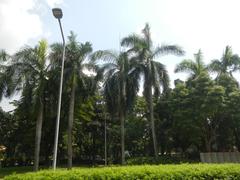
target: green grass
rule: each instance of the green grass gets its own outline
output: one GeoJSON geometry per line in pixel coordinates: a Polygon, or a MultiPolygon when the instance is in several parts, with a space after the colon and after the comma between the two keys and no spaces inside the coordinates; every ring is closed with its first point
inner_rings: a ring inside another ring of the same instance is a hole
{"type": "Polygon", "coordinates": [[[4,178],[6,176],[13,174],[19,174],[23,173],[30,172],[32,171],[33,167],[12,167],[10,168],[0,168],[0,179],[4,178]]]}
{"type": "Polygon", "coordinates": [[[36,173],[17,174],[4,177],[8,180],[15,179],[24,179],[28,180],[33,179],[43,180],[54,179],[62,179],[60,180],[69,179],[100,179],[148,179],[162,179],[166,180],[173,179],[203,179],[201,180],[210,179],[240,179],[240,164],[183,164],[179,165],[149,165],[133,166],[111,167],[84,168],[74,168],[70,171],[65,169],[59,169],[55,171],[49,170],[43,170],[36,173]]]}

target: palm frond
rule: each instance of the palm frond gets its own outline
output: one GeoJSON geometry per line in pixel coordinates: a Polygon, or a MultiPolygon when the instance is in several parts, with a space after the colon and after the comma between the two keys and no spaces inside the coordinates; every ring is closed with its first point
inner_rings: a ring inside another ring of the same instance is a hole
{"type": "Polygon", "coordinates": [[[186,59],[181,62],[182,63],[177,64],[177,65],[174,71],[175,73],[182,72],[188,72],[192,74],[194,74],[194,73],[196,69],[196,65],[193,61],[189,59],[186,59]]]}
{"type": "Polygon", "coordinates": [[[154,74],[156,81],[156,83],[154,83],[156,88],[159,88],[157,87],[161,86],[163,87],[163,91],[167,91],[169,87],[169,82],[170,82],[168,73],[166,69],[165,65],[163,65],[163,64],[159,62],[154,62],[153,60],[153,64],[155,71],[156,69],[155,76],[154,74]]]}
{"type": "Polygon", "coordinates": [[[140,36],[136,34],[133,34],[129,35],[129,36],[122,39],[121,42],[121,46],[124,46],[132,48],[140,48],[145,47],[146,49],[147,45],[145,39],[144,39],[140,36]]]}
{"type": "Polygon", "coordinates": [[[219,73],[223,70],[223,66],[221,62],[219,60],[215,59],[216,60],[212,60],[211,62],[207,67],[207,69],[211,72],[215,72],[219,73]]]}
{"type": "Polygon", "coordinates": [[[118,53],[117,53],[113,51],[107,50],[101,51],[103,50],[101,50],[94,52],[90,57],[91,61],[95,62],[97,60],[101,60],[105,62],[112,62],[112,63],[116,62],[116,60],[118,57],[118,53]]]}
{"type": "Polygon", "coordinates": [[[171,54],[181,56],[185,54],[185,50],[184,52],[181,47],[176,45],[163,45],[159,47],[156,47],[155,51],[153,53],[152,58],[159,57],[157,56],[171,54]]]}

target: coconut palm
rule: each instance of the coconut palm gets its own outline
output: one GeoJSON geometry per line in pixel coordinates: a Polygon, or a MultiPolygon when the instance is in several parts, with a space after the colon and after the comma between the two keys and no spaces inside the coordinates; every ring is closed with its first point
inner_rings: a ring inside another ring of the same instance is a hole
{"type": "Polygon", "coordinates": [[[224,74],[232,76],[232,73],[238,70],[240,65],[240,58],[237,54],[233,54],[232,50],[230,46],[226,46],[225,50],[221,59],[219,61],[218,59],[212,60],[212,61],[208,67],[208,69],[212,72],[218,73],[217,74],[217,78],[222,75],[224,74]]]}
{"type": "Polygon", "coordinates": [[[163,91],[167,89],[169,84],[169,79],[167,71],[165,67],[162,63],[155,61],[155,58],[166,54],[183,55],[184,51],[179,47],[175,45],[165,45],[154,47],[152,41],[150,32],[150,28],[148,24],[146,24],[145,28],[142,30],[143,36],[135,34],[130,35],[122,40],[121,45],[131,48],[127,51],[133,56],[132,61],[135,66],[134,71],[137,71],[139,75],[143,75],[144,79],[144,91],[143,93],[146,100],[148,106],[150,126],[151,126],[153,144],[154,152],[155,157],[159,156],[158,155],[157,143],[155,129],[155,124],[153,112],[153,95],[152,90],[154,89],[156,94],[160,94],[160,87],[163,87],[163,91]]]}
{"type": "Polygon", "coordinates": [[[7,84],[6,84],[9,80],[9,76],[7,76],[6,69],[7,69],[6,62],[6,61],[10,59],[10,54],[9,56],[5,50],[1,50],[0,53],[0,102],[3,96],[8,96],[9,93],[7,89],[7,84]]]}
{"type": "Polygon", "coordinates": [[[10,58],[10,55],[8,54],[7,53],[5,50],[0,50],[0,59],[1,63],[3,61],[5,61],[10,58]]]}
{"type": "Polygon", "coordinates": [[[190,79],[194,79],[198,76],[203,72],[206,72],[206,67],[203,61],[203,58],[201,50],[199,50],[198,53],[194,54],[194,61],[190,59],[186,59],[181,62],[177,65],[175,69],[175,73],[181,72],[185,72],[190,73],[190,79]]]}
{"type": "MultiPolygon", "coordinates": [[[[70,95],[69,109],[68,120],[68,128],[67,132],[68,136],[68,140],[67,144],[68,148],[68,168],[71,169],[72,167],[72,159],[73,155],[72,144],[73,125],[74,115],[74,111],[76,100],[77,91],[78,92],[80,92],[80,89],[85,88],[86,85],[89,85],[89,80],[93,80],[93,78],[89,78],[84,72],[86,70],[94,70],[95,66],[95,65],[88,62],[87,59],[88,55],[92,52],[92,48],[91,43],[87,42],[83,44],[82,43],[78,43],[76,39],[76,35],[72,32],[71,32],[69,37],[68,38],[68,42],[66,46],[65,68],[64,71],[64,82],[67,88],[66,90],[70,95]]],[[[61,59],[61,57],[62,45],[57,43],[51,46],[52,51],[50,55],[51,62],[55,62],[59,63],[61,59]]],[[[92,86],[96,86],[96,83],[91,83],[92,86]]],[[[94,90],[94,87],[90,88],[94,90]]]]}
{"type": "Polygon", "coordinates": [[[34,164],[34,170],[37,171],[39,167],[39,162],[40,148],[42,128],[43,117],[44,105],[44,93],[46,88],[46,84],[48,77],[49,64],[47,66],[47,41],[41,40],[37,46],[33,48],[31,47],[26,47],[17,52],[12,58],[10,64],[6,65],[4,69],[4,76],[1,76],[1,95],[5,95],[10,96],[14,94],[14,92],[22,90],[28,88],[32,87],[32,102],[31,102],[34,114],[32,115],[36,115],[36,130],[35,141],[34,164]]]}
{"type": "Polygon", "coordinates": [[[116,114],[120,121],[121,137],[121,164],[125,164],[125,130],[124,125],[127,113],[127,112],[132,106],[138,89],[138,85],[134,74],[130,72],[131,66],[129,63],[128,55],[125,52],[117,53],[113,51],[109,51],[98,51],[93,54],[91,59],[95,60],[98,59],[103,61],[100,64],[98,73],[104,75],[104,94],[107,104],[108,110],[110,114],[114,115],[116,114]]]}

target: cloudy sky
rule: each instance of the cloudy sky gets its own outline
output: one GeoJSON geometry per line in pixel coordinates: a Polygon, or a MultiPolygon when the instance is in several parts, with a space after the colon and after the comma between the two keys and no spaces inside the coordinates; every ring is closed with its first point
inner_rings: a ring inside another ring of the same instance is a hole
{"type": "MultiPolygon", "coordinates": [[[[62,21],[65,35],[67,36],[71,30],[78,34],[78,41],[89,41],[93,44],[94,50],[103,49],[119,49],[119,39],[133,32],[140,33],[146,22],[150,23],[153,39],[155,44],[177,44],[184,48],[187,54],[183,57],[173,57],[175,56],[161,57],[159,60],[166,65],[172,80],[179,78],[182,79],[186,78],[186,74],[174,74],[173,72],[175,65],[185,58],[192,58],[194,54],[200,47],[204,54],[204,59],[207,64],[213,59],[220,58],[226,45],[232,46],[234,53],[240,54],[240,1],[236,0],[139,0],[20,0],[0,0],[0,49],[5,49],[10,53],[14,53],[18,49],[26,44],[31,45],[35,45],[40,39],[45,38],[51,43],[61,40],[59,29],[56,19],[52,17],[51,7],[62,7],[64,15],[62,21]]],[[[7,100],[4,100],[0,105],[3,109],[8,110],[12,108],[7,104],[7,100]]]]}

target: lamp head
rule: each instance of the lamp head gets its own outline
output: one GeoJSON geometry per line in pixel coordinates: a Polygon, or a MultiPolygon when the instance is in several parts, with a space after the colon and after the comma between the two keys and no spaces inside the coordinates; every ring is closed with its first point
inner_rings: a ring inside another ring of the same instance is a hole
{"type": "Polygon", "coordinates": [[[63,14],[61,9],[59,8],[53,8],[52,11],[55,18],[60,19],[62,18],[63,14]]]}

